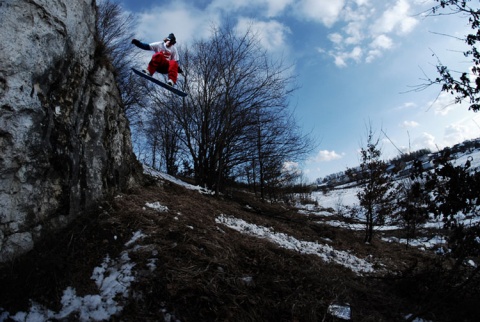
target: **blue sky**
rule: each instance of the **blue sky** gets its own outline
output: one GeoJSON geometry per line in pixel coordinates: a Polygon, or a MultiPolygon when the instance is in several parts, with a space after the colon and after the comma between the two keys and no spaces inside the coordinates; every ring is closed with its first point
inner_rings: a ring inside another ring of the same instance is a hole
{"type": "MultiPolygon", "coordinates": [[[[300,165],[308,181],[359,165],[358,151],[365,142],[368,123],[381,136],[383,156],[388,159],[398,155],[397,148],[407,152],[429,147],[433,151],[472,138],[480,137],[480,114],[469,111],[467,105],[452,105],[453,97],[440,92],[440,87],[431,87],[421,91],[412,91],[416,85],[424,83],[425,74],[433,79],[437,76],[435,68],[438,59],[453,70],[468,71],[469,63],[462,54],[466,48],[464,43],[455,37],[463,37],[470,31],[466,19],[459,16],[425,17],[423,13],[437,3],[432,0],[195,0],[156,1],[152,0],[119,0],[126,10],[136,14],[138,21],[135,37],[146,42],[159,41],[171,32],[175,33],[179,46],[187,46],[197,39],[208,36],[212,25],[219,25],[227,18],[234,22],[239,31],[251,26],[258,32],[263,46],[273,55],[283,54],[294,67],[300,88],[291,98],[291,107],[299,125],[320,143],[307,161],[300,165]],[[388,139],[381,132],[387,133],[388,139]]],[[[145,51],[147,61],[151,54],[145,51]]]]}

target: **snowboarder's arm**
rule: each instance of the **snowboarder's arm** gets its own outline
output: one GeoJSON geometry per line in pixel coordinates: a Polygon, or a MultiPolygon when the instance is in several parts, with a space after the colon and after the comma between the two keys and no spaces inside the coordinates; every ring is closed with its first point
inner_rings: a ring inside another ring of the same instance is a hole
{"type": "Polygon", "coordinates": [[[179,55],[177,50],[175,46],[174,48],[172,45],[171,50],[171,57],[170,59],[178,62],[180,59],[179,60],[179,55]]]}
{"type": "Polygon", "coordinates": [[[131,43],[140,48],[146,50],[151,50],[151,48],[149,44],[145,43],[142,42],[136,39],[133,39],[131,42],[131,43]]]}

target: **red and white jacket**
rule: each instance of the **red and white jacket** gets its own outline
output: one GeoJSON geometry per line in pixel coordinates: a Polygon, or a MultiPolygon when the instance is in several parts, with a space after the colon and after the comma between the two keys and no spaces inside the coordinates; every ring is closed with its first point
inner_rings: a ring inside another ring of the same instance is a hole
{"type": "Polygon", "coordinates": [[[162,42],[158,42],[150,43],[149,45],[151,49],[157,53],[158,52],[162,52],[167,60],[178,61],[179,59],[178,53],[176,47],[174,46],[170,46],[170,48],[167,48],[164,41],[160,41],[162,42]]]}

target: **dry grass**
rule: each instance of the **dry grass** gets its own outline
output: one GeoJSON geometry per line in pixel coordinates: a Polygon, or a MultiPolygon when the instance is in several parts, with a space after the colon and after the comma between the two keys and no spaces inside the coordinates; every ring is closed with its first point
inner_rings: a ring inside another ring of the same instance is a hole
{"type": "Polygon", "coordinates": [[[182,321],[334,321],[339,320],[327,314],[328,307],[332,302],[350,303],[353,321],[401,321],[406,313],[420,312],[439,321],[448,321],[459,312],[469,312],[459,322],[479,313],[474,304],[470,312],[464,309],[465,302],[456,301],[445,310],[445,297],[431,298],[429,287],[436,286],[443,277],[430,274],[432,259],[424,252],[378,241],[371,245],[362,244],[362,234],[319,224],[314,220],[287,207],[261,202],[248,193],[236,191],[222,198],[202,195],[167,182],[160,182],[116,198],[103,206],[98,212],[79,219],[68,228],[40,244],[27,256],[0,269],[0,306],[11,312],[28,309],[30,299],[55,309],[66,286],[75,287],[79,295],[95,293],[95,286],[90,278],[93,269],[108,253],[112,258],[120,253],[124,244],[135,231],[141,230],[146,236],[140,243],[142,247],[130,256],[137,264],[135,268],[137,275],[129,301],[117,321],[164,321],[165,311],[182,321]],[[265,240],[247,236],[215,223],[215,217],[221,214],[229,215],[291,235],[298,239],[323,243],[327,240],[336,249],[349,251],[361,258],[371,257],[382,269],[373,276],[358,276],[344,267],[325,263],[317,256],[300,254],[280,248],[265,240]],[[159,202],[168,208],[168,212],[159,212],[144,206],[148,202],[159,202]],[[152,257],[156,259],[156,268],[152,273],[147,266],[152,257]]]}

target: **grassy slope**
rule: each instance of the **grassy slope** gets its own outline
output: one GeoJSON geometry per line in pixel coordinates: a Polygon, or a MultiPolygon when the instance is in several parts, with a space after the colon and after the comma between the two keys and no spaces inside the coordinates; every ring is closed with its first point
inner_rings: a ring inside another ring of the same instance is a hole
{"type": "Polygon", "coordinates": [[[11,312],[28,310],[30,298],[53,310],[58,309],[63,290],[68,286],[74,287],[79,295],[95,293],[95,285],[90,278],[93,268],[99,265],[106,255],[117,256],[134,232],[141,230],[147,236],[140,241],[141,248],[129,256],[135,261],[136,281],[119,321],[162,321],[166,311],[181,321],[335,321],[327,314],[328,306],[334,301],[350,303],[353,321],[397,321],[408,313],[422,312],[425,317],[438,321],[448,321],[455,316],[461,320],[479,313],[478,308],[457,295],[444,291],[443,276],[436,276],[426,253],[398,245],[385,244],[378,240],[372,245],[362,244],[362,234],[322,225],[305,215],[299,215],[295,210],[258,201],[251,194],[235,191],[229,196],[217,198],[186,189],[169,182],[160,181],[118,197],[102,206],[97,212],[78,220],[67,229],[45,241],[26,256],[0,269],[0,306],[11,312]],[[326,237],[335,249],[348,250],[362,258],[370,257],[389,271],[370,276],[359,276],[344,267],[325,263],[316,255],[304,255],[281,248],[265,240],[247,236],[215,223],[215,217],[221,214],[229,215],[288,234],[302,240],[324,242],[326,237]],[[157,202],[169,208],[168,212],[159,212],[144,206],[148,202],[157,202]],[[156,258],[156,269],[152,272],[147,266],[152,258],[156,258]]]}

